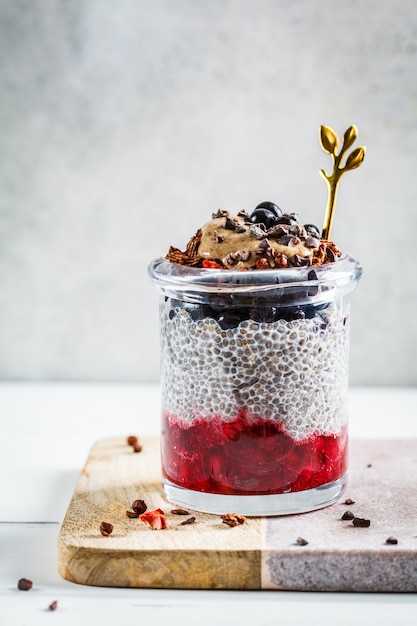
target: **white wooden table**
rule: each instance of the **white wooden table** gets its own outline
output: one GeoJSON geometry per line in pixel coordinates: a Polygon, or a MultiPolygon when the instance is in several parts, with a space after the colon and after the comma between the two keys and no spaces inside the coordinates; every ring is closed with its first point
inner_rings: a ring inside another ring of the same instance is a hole
{"type": "MultiPolygon", "coordinates": [[[[51,624],[121,624],[134,619],[135,623],[209,625],[257,624],[327,626],[417,625],[417,596],[412,594],[340,594],[263,591],[258,592],[165,590],[101,588],[76,585],[61,579],[57,571],[56,547],[60,526],[78,477],[92,444],[103,437],[154,434],[159,432],[159,387],[142,385],[46,384],[0,383],[0,626],[51,624]],[[33,588],[26,592],[17,590],[17,581],[23,577],[33,580],[33,588]],[[49,611],[47,607],[55,600],[59,603],[55,612],[49,611]]],[[[350,393],[350,435],[356,438],[417,438],[417,389],[355,388],[350,393]]]]}

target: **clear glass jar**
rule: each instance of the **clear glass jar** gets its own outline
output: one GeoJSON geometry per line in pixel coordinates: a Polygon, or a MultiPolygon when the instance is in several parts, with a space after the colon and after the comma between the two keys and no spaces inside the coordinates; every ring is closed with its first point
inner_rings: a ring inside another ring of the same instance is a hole
{"type": "Polygon", "coordinates": [[[256,516],[288,514],[314,510],[335,502],[345,490],[347,478],[348,423],[349,296],[362,274],[360,264],[345,254],[339,261],[320,266],[289,269],[243,271],[190,268],[157,258],[149,267],[150,276],[161,293],[160,306],[162,414],[161,445],[163,488],[169,500],[184,507],[216,514],[230,512],[256,516]]]}

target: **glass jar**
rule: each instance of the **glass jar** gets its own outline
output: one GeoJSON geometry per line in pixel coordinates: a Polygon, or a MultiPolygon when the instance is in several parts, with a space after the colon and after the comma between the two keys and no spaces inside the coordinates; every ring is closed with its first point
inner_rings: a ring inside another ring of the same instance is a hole
{"type": "Polygon", "coordinates": [[[149,267],[150,276],[161,294],[160,307],[162,416],[161,445],[163,489],[169,500],[183,507],[216,514],[230,512],[253,516],[275,515],[306,512],[329,505],[339,499],[346,487],[348,438],[349,296],[361,276],[361,267],[352,257],[345,255],[333,263],[311,267],[243,271],[191,268],[157,258],[149,267]]]}

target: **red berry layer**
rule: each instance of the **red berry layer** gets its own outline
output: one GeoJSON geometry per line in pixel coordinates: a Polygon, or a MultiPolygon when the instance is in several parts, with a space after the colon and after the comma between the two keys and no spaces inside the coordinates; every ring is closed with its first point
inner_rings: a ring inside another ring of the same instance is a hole
{"type": "Polygon", "coordinates": [[[233,421],[224,421],[221,416],[195,419],[190,425],[174,415],[163,414],[162,445],[163,475],[171,482],[187,489],[217,494],[252,495],[278,494],[305,490],[321,486],[339,479],[347,470],[347,433],[345,427],[338,434],[314,435],[303,441],[296,441],[286,434],[279,424],[259,417],[256,421],[248,419],[247,413],[243,408],[233,421]]]}

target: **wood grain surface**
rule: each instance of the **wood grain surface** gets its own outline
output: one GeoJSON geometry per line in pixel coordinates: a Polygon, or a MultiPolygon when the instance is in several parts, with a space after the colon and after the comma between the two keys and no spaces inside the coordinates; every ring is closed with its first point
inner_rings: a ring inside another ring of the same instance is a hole
{"type": "Polygon", "coordinates": [[[229,589],[287,589],[317,591],[417,591],[417,441],[351,441],[349,487],[341,503],[307,514],[265,518],[247,518],[246,523],[233,527],[223,524],[220,516],[190,512],[196,522],[186,525],[180,524],[187,518],[171,513],[177,507],[166,500],[160,486],[159,438],[143,438],[143,450],[135,454],[124,438],[99,440],[93,447],[81,474],[61,528],[58,545],[58,568],[63,578],[80,584],[119,587],[229,589]],[[150,511],[159,507],[166,513],[168,528],[155,531],[138,519],[126,517],[126,513],[135,499],[144,499],[150,511]],[[348,508],[355,516],[371,519],[369,528],[359,528],[340,518],[348,508]],[[109,537],[102,536],[99,525],[103,521],[111,523],[114,529],[109,537]],[[386,539],[395,536],[398,544],[386,543],[386,539]],[[352,505],[343,504],[346,497],[355,501],[352,505]]]}

